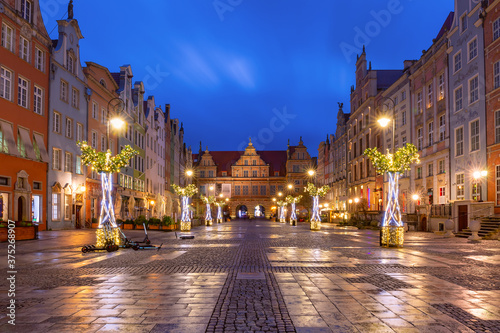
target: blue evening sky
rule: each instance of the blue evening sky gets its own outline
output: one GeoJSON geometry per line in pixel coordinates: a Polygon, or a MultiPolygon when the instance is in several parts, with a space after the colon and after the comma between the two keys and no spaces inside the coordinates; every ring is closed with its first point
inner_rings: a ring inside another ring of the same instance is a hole
{"type": "MultiPolygon", "coordinates": [[[[80,43],[81,61],[93,61],[109,68],[111,72],[119,71],[119,65],[131,64],[135,81],[144,81],[147,95],[154,95],[158,105],[171,104],[171,116],[184,123],[185,140],[197,153],[200,141],[211,150],[242,150],[250,137],[259,150],[285,150],[288,138],[294,146],[301,136],[311,155],[317,156],[318,143],[336,130],[337,102],[344,102],[344,112],[349,112],[350,87],[354,84],[356,53],[361,53],[361,44],[366,44],[367,58],[375,69],[402,69],[404,59],[418,59],[422,51],[430,46],[454,4],[453,0],[359,0],[355,1],[335,0],[272,0],[154,0],[132,1],[74,0],[74,14],[85,37],[80,43]]],[[[41,0],[40,5],[46,27],[52,39],[57,39],[56,19],[66,18],[68,0],[41,0]]]]}

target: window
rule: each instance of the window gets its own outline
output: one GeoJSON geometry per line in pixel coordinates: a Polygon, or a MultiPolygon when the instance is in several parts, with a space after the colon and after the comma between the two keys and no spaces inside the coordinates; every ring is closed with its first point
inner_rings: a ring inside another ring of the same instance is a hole
{"type": "Polygon", "coordinates": [[[406,147],[407,141],[406,135],[405,137],[402,137],[402,147],[406,147]]]}
{"type": "Polygon", "coordinates": [[[236,185],[235,188],[235,195],[241,195],[241,187],[240,185],[236,185]]]}
{"type": "Polygon", "coordinates": [[[206,171],[202,170],[200,172],[200,178],[205,178],[205,172],[206,171]]]}
{"type": "Polygon", "coordinates": [[[60,88],[60,99],[66,102],[68,102],[68,84],[66,81],[62,80],[61,79],[60,88]]]}
{"type": "Polygon", "coordinates": [[[493,22],[493,40],[499,39],[497,38],[500,37],[500,17],[493,22]]]}
{"type": "Polygon", "coordinates": [[[66,118],[66,137],[71,139],[73,136],[73,120],[70,118],[66,118]]]}
{"type": "Polygon", "coordinates": [[[71,212],[72,196],[70,195],[65,195],[65,215],[64,219],[66,220],[70,220],[71,218],[71,212]]]}
{"type": "Polygon", "coordinates": [[[438,173],[443,174],[441,173],[445,173],[445,162],[444,160],[440,160],[439,162],[438,160],[438,173]]]}
{"type": "Polygon", "coordinates": [[[417,179],[421,179],[422,177],[422,167],[417,167],[416,172],[417,170],[417,179]]]}
{"type": "Polygon", "coordinates": [[[441,115],[439,118],[439,122],[440,126],[439,131],[439,141],[443,141],[445,138],[445,115],[441,115]]]}
{"type": "Polygon", "coordinates": [[[52,165],[52,169],[55,170],[61,170],[61,150],[56,148],[53,148],[52,165]]]}
{"type": "Polygon", "coordinates": [[[496,61],[493,66],[494,80],[494,89],[496,89],[500,87],[500,61],[496,61]]]}
{"type": "Polygon", "coordinates": [[[33,111],[37,114],[42,115],[43,111],[43,91],[41,88],[36,85],[34,85],[34,92],[33,107],[33,111]]]}
{"type": "Polygon", "coordinates": [[[61,114],[57,112],[54,111],[53,116],[53,132],[57,133],[61,133],[61,114]]]}
{"type": "Polygon", "coordinates": [[[77,89],[73,88],[72,89],[72,105],[73,107],[78,109],[79,107],[79,91],[77,89]]]}
{"type": "Polygon", "coordinates": [[[244,177],[248,177],[248,172],[246,169],[244,172],[244,177]]]}
{"type": "Polygon", "coordinates": [[[92,107],[92,118],[97,120],[98,118],[98,104],[94,101],[93,100],[92,107]]]}
{"type": "Polygon", "coordinates": [[[68,71],[74,74],[75,74],[75,60],[73,56],[74,55],[68,54],[67,61],[67,67],[68,71]]]}
{"type": "Polygon", "coordinates": [[[462,86],[461,86],[454,90],[455,106],[455,112],[462,110],[462,96],[463,98],[462,86]]]}
{"type": "Polygon", "coordinates": [[[500,165],[497,165],[496,168],[496,206],[499,206],[500,204],[500,165]]]}
{"type": "Polygon", "coordinates": [[[28,0],[21,0],[21,17],[30,23],[31,23],[31,18],[32,2],[28,0]]]}
{"type": "Polygon", "coordinates": [[[405,110],[401,112],[401,118],[402,126],[406,125],[407,121],[406,116],[406,112],[405,110]]]}
{"type": "Polygon", "coordinates": [[[22,77],[18,77],[18,105],[19,105],[25,108],[28,108],[28,81],[22,77]]]}
{"type": "Polygon", "coordinates": [[[247,185],[244,185],[243,188],[243,195],[248,195],[249,189],[247,185]]]}
{"type": "Polygon", "coordinates": [[[442,75],[439,75],[439,88],[438,86],[439,91],[438,100],[442,100],[444,97],[444,74],[440,74],[442,75]]]}
{"type": "Polygon", "coordinates": [[[81,156],[76,156],[76,160],[75,171],[76,174],[83,174],[82,161],[81,156]]]}
{"type": "Polygon", "coordinates": [[[25,146],[22,140],[20,131],[18,131],[17,140],[17,148],[21,156],[22,157],[26,158],[26,151],[25,146]]]}
{"type": "Polygon", "coordinates": [[[258,177],[258,171],[254,170],[252,172],[252,177],[258,177]]]}
{"type": "Polygon", "coordinates": [[[213,170],[209,170],[208,172],[209,176],[208,174],[209,178],[213,178],[214,176],[214,171],[213,170]]]}
{"type": "Polygon", "coordinates": [[[479,120],[475,120],[470,123],[470,130],[471,142],[470,140],[471,147],[470,151],[473,152],[479,150],[479,120]]]}
{"type": "Polygon", "coordinates": [[[65,166],[64,171],[67,172],[72,172],[72,154],[68,152],[66,152],[65,155],[65,166]]]}
{"type": "Polygon", "coordinates": [[[56,193],[53,193],[52,196],[52,220],[59,220],[59,207],[58,209],[60,198],[60,194],[56,193]]]}
{"type": "Polygon", "coordinates": [[[401,101],[407,100],[406,99],[406,91],[402,91],[401,94],[401,101]]]}
{"type": "MultiPolygon", "coordinates": [[[[102,124],[106,124],[107,119],[107,115],[106,110],[107,109],[103,108],[101,110],[101,122],[102,124]]],[[[136,133],[137,135],[137,132],[136,133]]]]}
{"type": "Polygon", "coordinates": [[[83,124],[79,123],[77,123],[77,133],[76,137],[77,141],[83,141],[83,124]]]}
{"type": "Polygon", "coordinates": [[[429,163],[431,164],[428,164],[428,176],[433,176],[433,163],[429,163]]]}
{"type": "Polygon", "coordinates": [[[33,184],[33,188],[36,190],[42,190],[42,182],[40,182],[34,181],[33,184]]]}
{"type": "Polygon", "coordinates": [[[476,76],[470,80],[469,81],[469,104],[471,104],[475,102],[479,99],[478,82],[478,76],[476,76]]]}
{"type": "Polygon", "coordinates": [[[423,146],[423,128],[421,127],[417,129],[417,148],[418,150],[422,150],[423,146]]]}
{"type": "Polygon", "coordinates": [[[20,36],[19,53],[19,57],[24,60],[28,62],[29,62],[29,41],[25,38],[22,36],[20,36]]]}
{"type": "Polygon", "coordinates": [[[254,165],[255,166],[257,161],[256,160],[252,160],[252,165],[254,165]]]}
{"type": "Polygon", "coordinates": [[[468,61],[470,61],[474,59],[478,54],[478,49],[477,38],[476,36],[473,40],[468,43],[468,57],[469,55],[468,61]]]}
{"type": "Polygon", "coordinates": [[[275,185],[271,185],[270,188],[270,195],[275,195],[276,193],[276,187],[275,185]]]}
{"type": "Polygon", "coordinates": [[[480,190],[478,182],[474,182],[471,187],[471,194],[472,200],[476,200],[476,201],[480,199],[480,190]]]}
{"type": "Polygon", "coordinates": [[[454,55],[454,73],[458,72],[462,67],[461,52],[460,50],[459,52],[454,55]]]}
{"type": "Polygon", "coordinates": [[[433,143],[433,134],[434,128],[433,123],[432,121],[428,123],[428,144],[430,147],[433,143]]]}
{"type": "Polygon", "coordinates": [[[455,129],[455,145],[456,143],[455,152],[455,156],[462,156],[463,154],[463,138],[464,140],[463,131],[463,127],[462,127],[455,129]]]}
{"type": "Polygon", "coordinates": [[[252,188],[252,195],[258,195],[258,187],[257,185],[253,185],[252,188]]]}
{"type": "Polygon", "coordinates": [[[261,185],[260,188],[260,195],[264,196],[265,194],[266,196],[266,187],[265,185],[261,185]]]}
{"type": "Polygon", "coordinates": [[[2,34],[1,45],[7,49],[12,52],[14,52],[14,31],[11,27],[4,23],[2,23],[2,34]]]}
{"type": "Polygon", "coordinates": [[[97,133],[96,131],[92,131],[92,133],[91,144],[92,148],[97,149],[97,133]]]}
{"type": "Polygon", "coordinates": [[[3,99],[11,100],[12,84],[12,72],[2,67],[0,67],[0,97],[5,98],[3,99]]]}
{"type": "Polygon", "coordinates": [[[292,165],[292,169],[294,173],[296,173],[300,172],[299,169],[299,165],[292,165]]]}
{"type": "Polygon", "coordinates": [[[427,92],[428,90],[427,97],[427,108],[428,108],[432,107],[433,103],[433,89],[432,84],[429,84],[428,87],[427,92]]]}
{"type": "Polygon", "coordinates": [[[103,152],[107,151],[106,150],[106,142],[105,137],[102,133],[101,136],[101,149],[99,149],[103,152]]]}
{"type": "Polygon", "coordinates": [[[248,160],[245,160],[244,163],[244,165],[248,165],[248,160]]]}
{"type": "Polygon", "coordinates": [[[417,113],[421,113],[422,111],[422,92],[418,92],[417,95],[417,113]]]}
{"type": "Polygon", "coordinates": [[[467,28],[467,13],[464,13],[460,18],[460,32],[463,33],[467,28]]]}
{"type": "Polygon", "coordinates": [[[45,54],[44,53],[40,48],[36,47],[35,48],[35,68],[41,71],[44,71],[45,58],[45,54]]]}

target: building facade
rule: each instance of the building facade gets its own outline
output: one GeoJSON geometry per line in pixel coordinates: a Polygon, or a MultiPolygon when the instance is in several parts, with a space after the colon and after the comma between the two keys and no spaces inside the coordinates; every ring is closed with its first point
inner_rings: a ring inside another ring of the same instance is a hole
{"type": "Polygon", "coordinates": [[[49,81],[50,39],[43,23],[38,0],[31,1],[23,0],[1,0],[0,5],[1,45],[0,50],[0,128],[0,158],[2,162],[0,173],[0,220],[33,221],[39,223],[39,230],[45,230],[47,226],[47,190],[49,186],[47,182],[47,171],[50,160],[47,150],[48,145],[49,81]]]}
{"type": "Polygon", "coordinates": [[[58,20],[59,39],[53,41],[54,47],[51,54],[50,69],[49,137],[50,154],[52,158],[50,167],[48,171],[48,197],[47,208],[49,212],[48,217],[48,227],[52,229],[61,229],[80,228],[85,218],[85,192],[86,186],[85,168],[82,164],[80,149],[76,143],[87,139],[87,127],[88,97],[86,79],[81,66],[79,41],[83,38],[77,20],[73,19],[58,20]]]}
{"type": "Polygon", "coordinates": [[[449,43],[448,54],[450,106],[450,127],[453,131],[450,136],[450,155],[451,159],[450,170],[452,183],[451,190],[451,200],[482,200],[487,194],[482,178],[474,179],[474,172],[487,170],[486,157],[486,129],[484,45],[483,27],[479,16],[482,12],[481,2],[469,1],[455,1],[455,13],[452,25],[448,34],[449,43]]]}

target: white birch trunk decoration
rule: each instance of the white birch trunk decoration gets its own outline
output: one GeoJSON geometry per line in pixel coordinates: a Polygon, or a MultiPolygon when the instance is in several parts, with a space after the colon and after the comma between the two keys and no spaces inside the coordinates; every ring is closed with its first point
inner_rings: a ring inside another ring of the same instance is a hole
{"type": "Polygon", "coordinates": [[[321,228],[321,219],[319,213],[319,196],[317,195],[315,196],[313,196],[313,212],[310,223],[311,225],[311,230],[320,230],[321,228]]]}
{"type": "Polygon", "coordinates": [[[206,203],[206,212],[205,221],[205,225],[210,226],[212,225],[212,217],[210,203],[206,203]]]}

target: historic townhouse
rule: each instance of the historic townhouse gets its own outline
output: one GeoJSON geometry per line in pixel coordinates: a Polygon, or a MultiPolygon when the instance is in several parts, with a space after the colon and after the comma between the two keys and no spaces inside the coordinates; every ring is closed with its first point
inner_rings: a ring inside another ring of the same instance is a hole
{"type": "Polygon", "coordinates": [[[485,15],[483,21],[484,33],[485,73],[486,113],[486,134],[487,154],[488,176],[487,196],[488,200],[495,203],[495,213],[500,213],[500,88],[500,5],[500,1],[496,0],[491,2],[484,10],[485,15]]]}
{"type": "MultiPolygon", "coordinates": [[[[88,97],[86,79],[81,66],[79,47],[79,42],[83,37],[77,21],[70,16],[67,20],[58,20],[59,39],[53,41],[53,49],[50,62],[49,131],[49,143],[51,158],[51,163],[48,173],[48,212],[48,227],[52,229],[80,228],[85,218],[85,209],[81,209],[85,203],[86,168],[82,165],[80,148],[76,145],[77,141],[87,140],[87,125],[88,97]]],[[[106,148],[104,140],[95,143],[102,150],[106,148]]],[[[103,122],[106,114],[102,113],[103,122]]]]}
{"type": "MultiPolygon", "coordinates": [[[[303,189],[308,180],[312,181],[307,175],[307,169],[315,166],[307,151],[301,139],[298,146],[288,146],[287,151],[256,151],[251,141],[244,151],[208,151],[202,152],[200,147],[199,153],[192,155],[196,172],[195,180],[202,195],[214,195],[219,198],[228,199],[227,212],[233,217],[245,217],[264,216],[269,217],[276,212],[276,201],[282,199],[288,194],[304,194],[303,189]],[[292,189],[288,189],[288,184],[292,185],[292,189]]],[[[198,216],[203,214],[205,206],[198,202],[198,216]]]]}
{"type": "MultiPolygon", "coordinates": [[[[405,61],[403,73],[392,85],[382,92],[377,104],[377,114],[384,114],[391,118],[392,120],[385,129],[380,129],[380,141],[378,135],[375,141],[380,143],[380,149],[383,153],[392,152],[404,146],[408,143],[412,143],[411,109],[410,96],[410,85],[408,77],[408,70],[413,61],[405,61]],[[394,142],[392,142],[393,138],[393,127],[394,129],[394,142]]],[[[414,205],[411,201],[411,193],[412,195],[410,172],[406,172],[399,178],[399,200],[401,212],[404,213],[413,212],[414,205]]],[[[383,193],[387,195],[389,185],[387,177],[384,175],[383,193]]],[[[383,206],[378,209],[385,209],[387,203],[386,198],[382,198],[383,206]]],[[[382,188],[378,185],[377,189],[382,188]]]]}
{"type": "Polygon", "coordinates": [[[344,114],[342,107],[342,103],[339,103],[339,109],[337,115],[336,133],[330,135],[325,142],[321,142],[318,149],[318,181],[320,185],[328,185],[332,188],[327,194],[324,201],[333,204],[332,209],[338,211],[345,211],[347,208],[347,192],[346,161],[347,157],[346,152],[347,139],[346,128],[346,123],[349,118],[349,114],[344,114]]]}
{"type": "MultiPolygon", "coordinates": [[[[82,69],[86,77],[89,93],[87,108],[86,134],[84,139],[93,147],[99,151],[107,151],[106,135],[107,127],[107,120],[114,115],[115,105],[120,109],[120,102],[116,92],[119,87],[107,68],[92,62],[86,62],[86,67],[82,69]]],[[[89,167],[86,170],[85,196],[86,200],[85,211],[86,220],[99,217],[100,209],[100,203],[102,199],[102,193],[100,175],[89,167]]],[[[110,126],[110,140],[109,147],[113,154],[117,153],[118,136],[123,136],[125,132],[129,128],[116,129],[110,126]]],[[[115,214],[118,216],[122,215],[124,207],[120,195],[115,200],[115,214]]],[[[116,174],[113,177],[113,184],[116,192],[117,180],[118,178],[116,174]]]]}
{"type": "Polygon", "coordinates": [[[153,96],[149,96],[147,100],[144,104],[146,127],[146,191],[148,200],[149,214],[152,216],[161,217],[166,214],[166,202],[164,198],[165,190],[165,116],[161,108],[155,106],[155,100],[153,96]]]}
{"type": "Polygon", "coordinates": [[[0,6],[1,43],[0,50],[0,128],[0,157],[2,166],[0,172],[0,220],[33,221],[40,223],[40,230],[46,230],[47,202],[47,170],[50,159],[47,150],[49,104],[48,106],[50,48],[51,42],[44,25],[40,11],[38,0],[1,0],[0,6]]]}
{"type": "Polygon", "coordinates": [[[376,191],[376,173],[368,158],[363,155],[364,150],[369,147],[373,147],[375,143],[374,138],[374,134],[378,131],[375,110],[377,106],[375,102],[379,93],[393,84],[402,74],[402,70],[372,70],[371,63],[368,67],[364,46],[363,51],[358,57],[356,64],[356,87],[352,86],[350,99],[351,103],[351,111],[349,119],[347,122],[347,164],[348,198],[351,199],[357,198],[366,200],[367,208],[371,210],[375,209],[382,198],[381,191],[376,191]]]}
{"type": "Polygon", "coordinates": [[[486,156],[486,123],[485,100],[485,80],[483,27],[480,20],[481,8],[481,2],[461,0],[455,2],[455,14],[451,28],[448,34],[449,43],[448,54],[450,109],[450,129],[454,132],[450,133],[450,148],[451,200],[485,200],[486,192],[482,177],[474,178],[474,172],[487,171],[486,156]]]}

